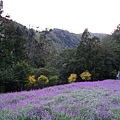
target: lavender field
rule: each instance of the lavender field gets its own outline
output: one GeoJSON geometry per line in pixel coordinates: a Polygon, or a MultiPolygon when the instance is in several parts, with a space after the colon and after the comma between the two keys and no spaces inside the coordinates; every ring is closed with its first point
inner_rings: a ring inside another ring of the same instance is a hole
{"type": "Polygon", "coordinates": [[[120,81],[118,80],[103,80],[105,81],[91,82],[79,82],[51,87],[45,88],[41,90],[26,91],[20,92],[10,93],[4,94],[0,94],[0,120],[120,120],[120,81]]]}

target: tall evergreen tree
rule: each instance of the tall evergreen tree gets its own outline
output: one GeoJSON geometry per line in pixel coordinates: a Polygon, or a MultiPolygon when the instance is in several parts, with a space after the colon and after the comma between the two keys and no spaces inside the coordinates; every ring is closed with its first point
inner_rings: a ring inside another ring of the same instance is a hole
{"type": "Polygon", "coordinates": [[[98,37],[91,37],[89,32],[88,29],[85,29],[82,35],[82,37],[79,45],[77,49],[76,60],[77,58],[76,71],[77,73],[78,71],[78,74],[83,72],[87,70],[88,70],[92,73],[93,77],[93,79],[96,79],[96,70],[97,60],[99,56],[98,57],[99,45],[100,41],[98,37]]]}

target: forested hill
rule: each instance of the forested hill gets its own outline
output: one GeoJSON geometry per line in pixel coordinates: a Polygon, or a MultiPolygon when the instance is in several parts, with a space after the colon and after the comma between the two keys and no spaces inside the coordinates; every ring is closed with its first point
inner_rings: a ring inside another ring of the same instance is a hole
{"type": "MultiPolygon", "coordinates": [[[[77,48],[79,44],[81,39],[82,33],[78,34],[72,33],[66,30],[65,30],[54,28],[50,33],[46,35],[46,39],[50,40],[51,44],[55,49],[59,51],[69,48],[77,48]]],[[[34,43],[39,42],[39,38],[41,34],[41,32],[39,32],[31,28],[32,29],[28,29],[24,26],[16,22],[14,22],[15,26],[19,26],[23,34],[23,36],[29,37],[28,45],[29,44],[33,43],[32,44],[33,47],[34,45],[34,43]],[[30,37],[32,34],[33,36],[35,32],[37,34],[34,37],[34,40],[33,40],[33,37],[31,40],[30,37]],[[37,40],[37,41],[35,42],[36,41],[34,41],[35,40],[37,40]]],[[[91,37],[96,36],[101,40],[108,34],[100,33],[90,33],[91,37]]]]}
{"type": "Polygon", "coordinates": [[[51,31],[52,39],[53,43],[57,46],[62,49],[71,48],[76,48],[79,44],[81,37],[82,36],[78,34],[70,33],[69,31],[58,29],[53,29],[52,33],[51,31]]]}
{"type": "MultiPolygon", "coordinates": [[[[78,34],[68,32],[70,31],[55,28],[49,33],[51,34],[47,35],[47,39],[50,39],[52,42],[55,48],[58,48],[56,49],[61,50],[69,48],[77,48],[81,39],[81,37],[82,33],[78,34]]],[[[99,33],[90,33],[91,35],[91,37],[96,36],[101,39],[105,37],[106,35],[107,34],[99,33]]],[[[37,37],[39,37],[39,33],[35,33],[37,34],[37,37]]]]}
{"type": "Polygon", "coordinates": [[[28,28],[18,23],[3,17],[0,17],[0,79],[0,85],[1,83],[0,89],[4,92],[17,91],[29,89],[33,87],[36,89],[54,85],[59,84],[64,84],[69,82],[68,79],[71,73],[75,73],[78,77],[77,76],[77,81],[84,80],[80,76],[80,74],[87,70],[92,74],[91,80],[101,80],[111,78],[115,78],[116,74],[120,67],[120,47],[118,43],[120,42],[120,35],[119,33],[120,29],[120,24],[117,28],[115,32],[111,35],[106,36],[104,39],[101,38],[105,36],[105,34],[93,34],[92,32],[90,36],[88,29],[84,29],[83,34],[75,34],[65,30],[55,29],[46,29],[43,31],[38,31],[31,28],[28,28]],[[48,78],[46,83],[42,83],[37,79],[42,75],[46,75],[42,78],[47,77],[52,80],[48,85],[48,78]],[[55,80],[54,84],[51,82],[55,80]],[[97,37],[91,37],[96,35],[97,37]],[[76,48],[74,49],[68,49],[70,48],[76,48]],[[102,40],[100,41],[98,37],[102,40]],[[35,83],[35,86],[32,84],[35,83]],[[82,42],[81,40],[82,37],[82,42]]]}
{"type": "MultiPolygon", "coordinates": [[[[49,42],[52,48],[53,47],[55,50],[60,51],[61,51],[68,48],[77,48],[80,42],[82,33],[79,34],[71,33],[69,31],[56,28],[55,28],[50,32],[48,33],[50,34],[45,35],[47,40],[49,40],[49,42]]],[[[27,43],[26,45],[30,47],[30,46],[33,47],[33,46],[36,47],[34,46],[38,47],[37,46],[36,44],[40,42],[40,35],[43,35],[43,32],[38,31],[31,28],[28,29],[25,25],[24,27],[23,25],[13,21],[9,21],[8,19],[8,24],[13,23],[16,28],[18,28],[19,26],[19,28],[22,32],[23,36],[27,38],[28,40],[27,39],[27,43]]],[[[100,39],[104,38],[107,34],[101,33],[90,33],[91,35],[91,37],[96,36],[100,39]]]]}

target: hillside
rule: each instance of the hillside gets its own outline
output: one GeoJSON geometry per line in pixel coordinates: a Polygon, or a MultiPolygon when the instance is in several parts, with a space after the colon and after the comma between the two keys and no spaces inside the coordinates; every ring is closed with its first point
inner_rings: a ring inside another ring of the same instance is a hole
{"type": "MultiPolygon", "coordinates": [[[[56,84],[61,84],[68,83],[68,78],[71,73],[74,73],[78,75],[76,76],[80,76],[80,74],[86,70],[89,70],[90,72],[94,77],[90,78],[93,80],[102,79],[114,78],[112,77],[116,76],[111,73],[115,68],[116,72],[118,70],[113,66],[112,61],[110,61],[106,58],[103,59],[104,56],[112,58],[116,55],[117,43],[111,44],[115,46],[115,48],[111,55],[108,54],[111,53],[111,47],[106,56],[105,51],[107,50],[103,49],[110,45],[108,45],[111,43],[109,38],[107,38],[110,43],[104,43],[104,39],[102,44],[102,40],[100,44],[94,44],[94,40],[92,43],[91,40],[93,39],[87,39],[91,42],[91,46],[89,48],[89,43],[85,44],[84,43],[82,48],[81,46],[77,48],[78,45],[83,45],[79,44],[81,38],[81,34],[77,34],[71,33],[68,31],[57,29],[49,30],[48,28],[47,30],[38,32],[33,29],[28,29],[24,26],[15,22],[9,20],[5,18],[1,18],[1,22],[2,21],[4,22],[0,25],[3,27],[2,32],[1,44],[0,46],[2,55],[0,61],[1,59],[1,68],[0,73],[2,86],[4,87],[3,90],[4,92],[19,90],[23,89],[29,89],[29,86],[25,86],[25,88],[23,84],[28,84],[26,83],[30,81],[24,81],[26,76],[26,80],[28,80],[29,75],[34,75],[38,80],[39,75],[43,74],[47,76],[48,78],[52,76],[57,76],[57,83],[53,83],[56,84]],[[21,74],[18,69],[17,71],[17,67],[19,68],[19,64],[26,65],[25,69],[28,69],[22,71],[27,73],[28,74],[24,73],[25,77],[23,75],[21,69],[21,74]],[[11,86],[12,82],[13,82],[19,86],[19,89],[15,88],[16,87],[11,88],[11,86]],[[20,85],[17,83],[21,81],[21,76],[23,81],[20,85]],[[110,68],[110,64],[112,69],[108,70],[108,65],[110,68]],[[83,52],[80,57],[79,52],[80,54],[80,52],[83,52]],[[95,67],[94,61],[96,61],[96,65],[95,67]],[[76,48],[74,49],[67,49],[69,48],[76,48]],[[90,62],[88,62],[84,60],[88,60],[90,62]],[[86,51],[86,46],[88,50],[86,51]],[[109,65],[105,63],[110,63],[109,65]],[[10,66],[8,67],[6,69],[6,66],[10,66]],[[15,74],[18,72],[20,74],[15,74]],[[9,56],[10,57],[5,57],[5,56],[9,56]],[[103,74],[106,73],[107,71],[107,74],[103,74]],[[83,58],[85,59],[80,59],[83,58]]],[[[37,81],[36,84],[35,88],[41,88],[43,87],[39,85],[37,81]]],[[[54,85],[50,83],[45,86],[54,85]]],[[[114,42],[112,39],[110,40],[114,42]]],[[[79,78],[76,79],[79,80],[79,78]]]]}
{"type": "MultiPolygon", "coordinates": [[[[52,48],[56,48],[54,49],[59,51],[69,48],[77,48],[81,39],[81,37],[82,33],[78,34],[68,32],[70,31],[55,28],[47,35],[46,34],[46,39],[48,39],[52,48]]],[[[29,30],[26,26],[22,26],[24,25],[18,23],[11,20],[7,20],[10,25],[11,21],[15,26],[17,28],[19,27],[24,37],[27,38],[27,42],[26,45],[28,50],[29,48],[28,52],[31,48],[28,47],[35,47],[33,48],[37,47],[38,43],[36,42],[39,42],[39,37],[40,39],[41,33],[43,31],[39,32],[31,28],[29,30]]],[[[102,39],[108,34],[98,33],[90,33],[91,35],[91,37],[96,36],[101,39],[102,39]]]]}
{"type": "Polygon", "coordinates": [[[53,31],[51,33],[52,40],[54,45],[59,46],[60,49],[72,48],[76,48],[79,44],[81,37],[81,35],[73,33],[70,33],[69,31],[58,29],[53,29],[53,31]]]}
{"type": "MultiPolygon", "coordinates": [[[[77,48],[81,39],[81,37],[82,33],[79,34],[71,33],[70,32],[66,30],[58,29],[56,29],[56,28],[52,30],[48,36],[47,34],[47,39],[50,39],[52,41],[53,45],[57,50],[61,50],[69,48],[77,48]]],[[[91,35],[91,37],[96,36],[101,39],[102,39],[108,34],[98,33],[90,33],[91,35]]],[[[36,34],[37,39],[40,35],[39,33],[36,33],[36,34]]]]}
{"type": "Polygon", "coordinates": [[[120,114],[119,116],[120,110],[120,81],[116,80],[103,80],[105,81],[93,82],[81,82],[73,83],[65,85],[61,85],[37,90],[19,92],[3,94],[0,94],[0,120],[11,120],[9,119],[16,120],[67,120],[120,120],[120,114]]]}

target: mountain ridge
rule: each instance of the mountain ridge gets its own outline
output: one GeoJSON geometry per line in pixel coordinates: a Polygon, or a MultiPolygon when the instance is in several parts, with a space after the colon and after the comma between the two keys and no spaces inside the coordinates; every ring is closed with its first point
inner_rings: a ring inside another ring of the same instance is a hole
{"type": "MultiPolygon", "coordinates": [[[[46,35],[46,39],[49,39],[51,41],[51,45],[58,51],[61,51],[65,49],[72,48],[77,48],[79,44],[81,39],[82,33],[78,34],[71,32],[70,32],[67,30],[60,29],[58,28],[54,28],[50,33],[46,35]]],[[[42,32],[43,31],[39,31],[32,28],[28,28],[25,26],[17,22],[11,20],[7,20],[12,22],[13,22],[13,23],[15,26],[20,28],[23,34],[23,37],[24,35],[27,39],[27,44],[25,44],[29,46],[33,47],[31,46],[37,46],[33,44],[38,44],[36,43],[41,41],[39,41],[40,37],[40,36],[42,32]],[[35,37],[32,37],[33,36],[35,37]]],[[[104,38],[107,34],[101,33],[90,33],[91,35],[91,37],[96,36],[100,39],[100,40],[104,38]]]]}
{"type": "MultiPolygon", "coordinates": [[[[81,39],[82,33],[78,34],[69,32],[68,30],[58,29],[59,28],[55,28],[49,33],[51,34],[48,34],[46,38],[51,40],[53,45],[56,47],[57,47],[58,50],[61,50],[69,48],[77,48],[79,44],[81,39]]],[[[101,40],[108,34],[100,33],[90,33],[91,35],[91,37],[96,36],[101,40]]],[[[37,34],[37,38],[41,37],[40,36],[40,35],[39,33],[35,33],[37,34]]]]}

